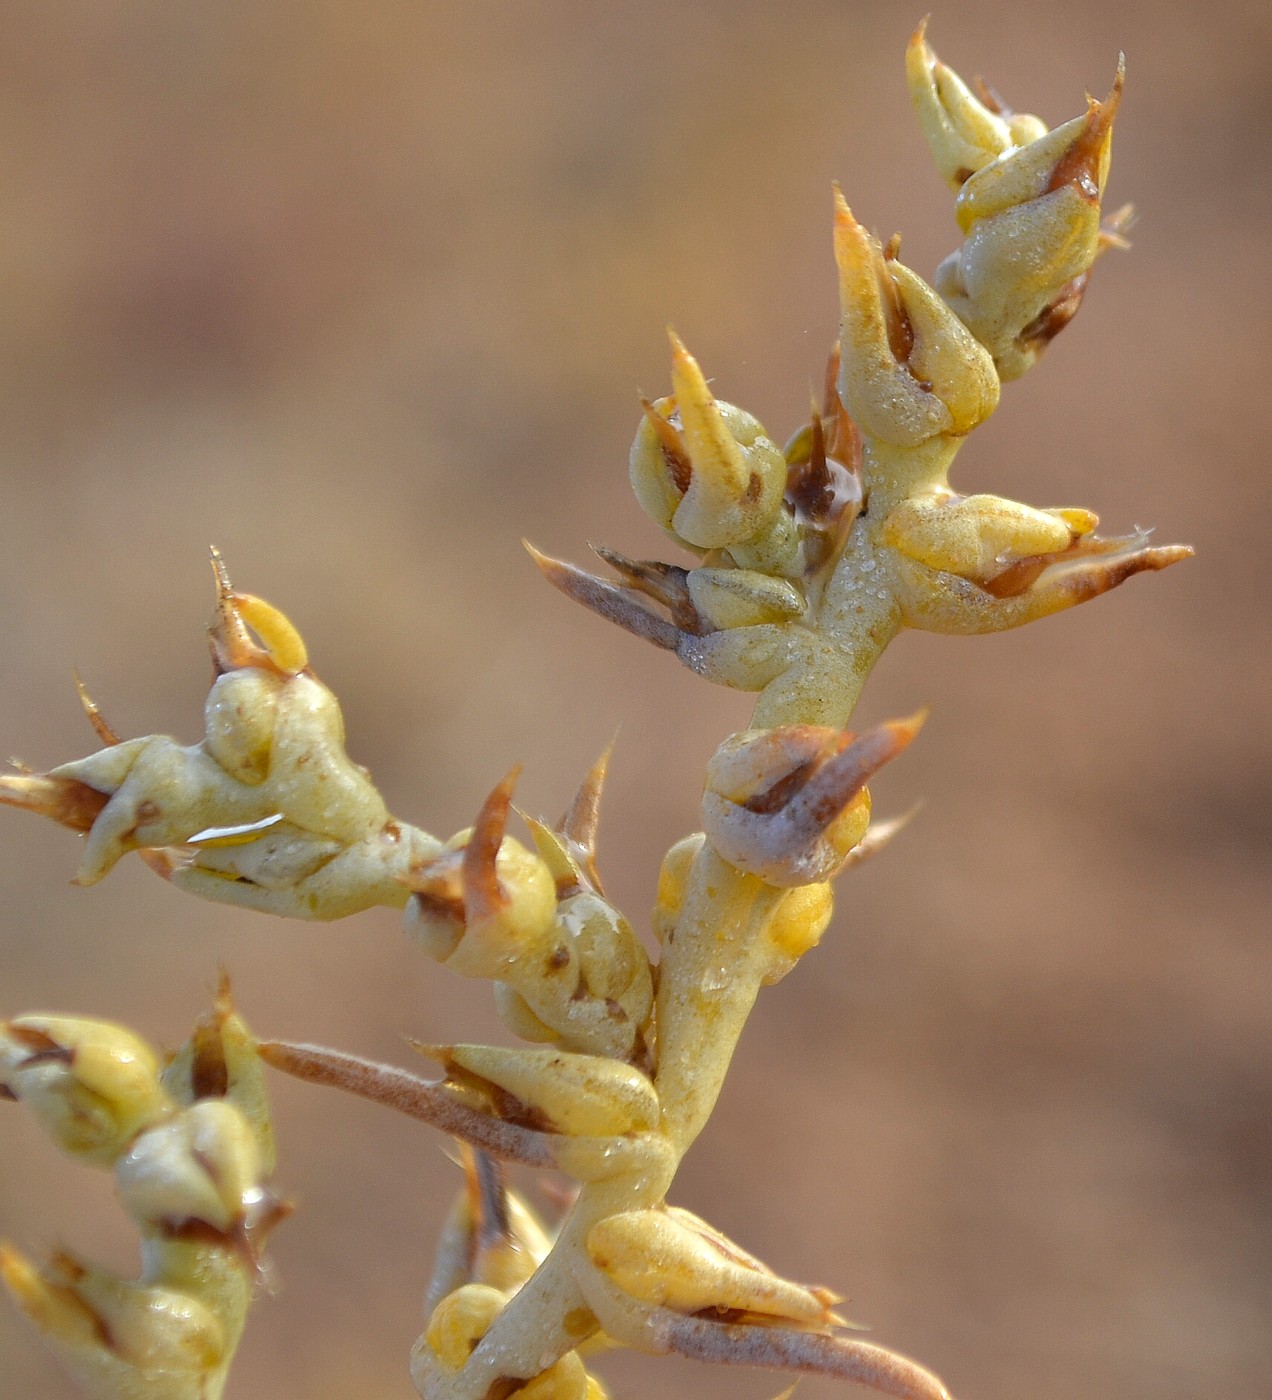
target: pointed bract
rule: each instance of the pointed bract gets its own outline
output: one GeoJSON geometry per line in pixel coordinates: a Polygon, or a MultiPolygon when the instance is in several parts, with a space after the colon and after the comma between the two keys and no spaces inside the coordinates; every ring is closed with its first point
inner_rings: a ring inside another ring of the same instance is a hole
{"type": "Polygon", "coordinates": [[[1015,144],[1012,129],[1004,118],[976,97],[958,75],[939,60],[926,41],[926,19],[913,33],[906,51],[906,72],[912,102],[921,127],[943,179],[957,192],[970,176],[1006,152],[1015,144]]]}
{"type": "Polygon", "coordinates": [[[982,347],[924,282],[896,259],[885,259],[879,243],[856,220],[837,186],[835,190],[835,254],[839,272],[841,335],[840,395],[849,414],[866,434],[896,446],[914,447],[942,435],[962,436],[991,414],[998,400],[998,379],[982,347]]]}
{"type": "Polygon", "coordinates": [[[906,720],[888,722],[859,736],[814,726],[748,731],[726,740],[710,761],[701,811],[708,840],[729,863],[782,889],[820,882],[833,876],[865,833],[869,817],[867,779],[906,748],[922,726],[922,714],[906,720]]]}

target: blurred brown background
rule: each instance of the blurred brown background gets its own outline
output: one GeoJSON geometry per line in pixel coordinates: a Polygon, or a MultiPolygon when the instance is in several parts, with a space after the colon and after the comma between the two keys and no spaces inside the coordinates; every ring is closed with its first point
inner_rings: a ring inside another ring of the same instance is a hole
{"type": "MultiPolygon", "coordinates": [[[[524,760],[523,801],[554,815],[593,756],[621,725],[601,848],[610,890],[639,918],[665,845],[694,825],[700,766],[749,706],[570,606],[535,579],[518,537],[580,559],[592,538],[640,555],[666,551],[625,485],[636,390],[666,387],[664,324],[672,319],[718,385],[783,437],[800,422],[837,322],[828,223],[831,178],[877,231],[905,230],[906,261],[928,272],[956,240],[950,205],[910,117],[901,53],[917,12],[859,1],[446,5],[431,0],[9,3],[0,10],[0,730],[5,750],[44,767],[92,748],[70,681],[73,662],[124,732],[199,735],[213,541],[241,584],[287,609],[346,708],[352,747],[403,816],[449,834],[513,760],[524,760]]],[[[675,1194],[785,1272],[842,1289],[851,1314],[940,1371],[961,1400],[1254,1399],[1272,1392],[1272,950],[1269,946],[1267,467],[1272,12],[1264,0],[1198,5],[982,2],[941,6],[930,31],[942,57],[1056,123],[1129,60],[1110,201],[1136,200],[1135,251],[1102,264],[1084,312],[959,459],[960,485],[1100,510],[1111,529],[1144,522],[1198,547],[1196,561],[1023,633],[977,641],[903,637],[874,677],[862,719],[933,706],[922,741],[875,786],[878,810],[925,809],[886,857],[849,878],[824,946],[760,1002],[715,1120],[686,1164],[675,1194]]],[[[226,964],[257,1029],[407,1061],[403,1032],[437,1040],[499,1035],[486,986],[458,982],[410,950],[387,912],[324,928],[288,924],[184,900],[132,860],[92,891],[68,888],[78,844],[49,825],[2,813],[3,1007],[105,1014],[176,1045],[226,964]]],[[[237,1400],[402,1400],[432,1242],[458,1177],[428,1129],[297,1084],[276,1083],[282,1182],[303,1207],[274,1243],[283,1290],[257,1307],[229,1391],[237,1400]]],[[[63,1163],[16,1109],[1,1113],[0,1233],[37,1252],[59,1240],[121,1268],[133,1257],[107,1181],[63,1163]]],[[[620,1397],[772,1396],[774,1378],[623,1357],[606,1370],[620,1397]]],[[[11,1311],[0,1308],[0,1393],[63,1400],[74,1392],[11,1311]]]]}

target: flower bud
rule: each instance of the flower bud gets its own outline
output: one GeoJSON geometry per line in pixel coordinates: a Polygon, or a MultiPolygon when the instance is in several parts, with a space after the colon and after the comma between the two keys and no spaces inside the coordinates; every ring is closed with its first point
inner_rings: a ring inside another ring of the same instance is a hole
{"type": "Polygon", "coordinates": [[[529,1040],[549,1040],[567,1050],[625,1060],[640,1058],[653,1001],[653,986],[648,956],[625,916],[594,891],[584,889],[559,901],[549,940],[531,956],[521,958],[503,974],[516,990],[517,1001],[499,1000],[499,1006],[510,1027],[529,1040]]]}
{"type": "MultiPolygon", "coordinates": [[[[802,956],[818,944],[833,915],[834,905],[832,887],[828,881],[791,888],[781,901],[769,924],[767,935],[774,951],[773,962],[764,979],[764,985],[773,985],[788,973],[802,956]]],[[[852,850],[860,851],[860,841],[852,850]]]]}
{"type": "Polygon", "coordinates": [[[676,919],[683,904],[692,866],[705,840],[704,834],[699,832],[681,839],[668,850],[660,866],[653,919],[654,933],[660,945],[665,943],[668,933],[674,929],[676,919]]]}
{"type": "Polygon", "coordinates": [[[368,775],[346,754],[343,718],[336,697],[308,671],[308,656],[298,632],[279,610],[260,599],[231,590],[222,561],[215,555],[218,612],[210,634],[216,677],[205,705],[205,734],[202,743],[188,747],[160,734],[120,742],[80,686],[85,711],[106,748],[47,773],[0,776],[0,801],[46,815],[88,836],[75,882],[86,886],[103,878],[125,854],[134,850],[175,885],[204,897],[306,919],[332,919],[381,903],[400,908],[406,898],[401,881],[413,862],[436,852],[439,844],[426,833],[394,821],[368,775]]]}
{"type": "Polygon", "coordinates": [[[159,1082],[157,1059],[149,1046],[124,1028],[108,1023],[68,1017],[31,1015],[0,1023],[0,1084],[14,1097],[22,1100],[63,1151],[99,1165],[109,1165],[136,1135],[172,1111],[172,1104],[159,1082]]]}
{"type": "Polygon", "coordinates": [[[949,493],[909,497],[891,510],[881,526],[881,539],[906,557],[989,587],[1020,559],[1059,555],[1093,531],[1099,520],[1091,512],[1074,509],[1040,510],[1005,498],[984,494],[964,497],[949,493]]]}
{"type": "Polygon", "coordinates": [[[557,903],[555,878],[543,859],[504,833],[518,771],[514,768],[488,796],[471,831],[455,836],[439,856],[416,867],[410,877],[411,894],[404,922],[409,937],[453,970],[467,976],[507,978],[514,964],[542,946],[550,938],[557,903]]]}
{"type": "Polygon", "coordinates": [[[549,1131],[575,1136],[607,1137],[654,1130],[659,1122],[660,1105],[652,1084],[645,1075],[625,1063],[589,1054],[576,1054],[552,1050],[461,1045],[432,1047],[416,1044],[417,1049],[442,1063],[450,1079],[494,1096],[496,1109],[502,1116],[549,1131]]]}
{"type": "Polygon", "coordinates": [[[696,610],[713,628],[721,629],[792,620],[803,616],[807,606],[805,598],[792,582],[753,570],[738,568],[701,567],[688,572],[687,587],[696,610]]]}
{"type": "Polygon", "coordinates": [[[518,1400],[591,1400],[593,1384],[577,1354],[572,1351],[562,1356],[559,1360],[514,1392],[518,1400]]]}
{"type": "Polygon", "coordinates": [[[1078,310],[1094,261],[1116,237],[1101,230],[1101,201],[1108,176],[1112,129],[1125,80],[1121,61],[1108,99],[1089,102],[1088,113],[1010,151],[977,172],[962,186],[955,210],[966,236],[963,246],[940,265],[935,278],[936,289],[992,356],[1003,380],[1020,377],[1078,310]]]}
{"type": "Polygon", "coordinates": [[[251,1128],[257,1143],[262,1173],[271,1175],[275,1165],[275,1146],[263,1071],[255,1037],[235,1010],[228,976],[222,976],[213,1009],[198,1021],[190,1038],[165,1067],[160,1083],[179,1104],[187,1106],[204,1099],[223,1099],[239,1110],[251,1128]]]}
{"type": "MultiPolygon", "coordinates": [[[[650,1014],[653,994],[648,955],[631,925],[621,912],[599,894],[585,889],[559,902],[556,927],[567,935],[578,957],[580,985],[574,994],[605,1005],[611,1020],[616,1020],[615,1007],[635,1032],[644,1026],[650,1014]]],[[[591,1053],[611,1053],[594,1046],[579,1046],[591,1053]]],[[[630,1052],[630,1042],[623,1054],[630,1052]]]]}
{"type": "Polygon", "coordinates": [[[645,406],[645,414],[633,444],[630,462],[631,482],[638,501],[651,517],[687,547],[700,551],[744,544],[762,534],[780,512],[788,467],[780,450],[764,433],[758,421],[745,411],[715,399],[697,362],[675,334],[671,332],[673,396],[645,406]]]}
{"type": "Polygon", "coordinates": [[[699,1218],[680,1208],[665,1208],[657,1210],[635,1210],[612,1215],[594,1224],[585,1241],[590,1261],[629,1295],[649,1304],[691,1314],[707,1311],[750,1314],[813,1328],[826,1327],[838,1321],[831,1309],[837,1298],[826,1290],[785,1281],[699,1218]]]}
{"type": "Polygon", "coordinates": [[[426,1342],[443,1366],[451,1370],[458,1370],[466,1363],[473,1350],[506,1305],[507,1295],[490,1285],[473,1283],[458,1288],[440,1301],[430,1317],[424,1336],[426,1342]]]}
{"type": "Polygon", "coordinates": [[[272,743],[280,698],[285,682],[270,672],[254,668],[228,671],[215,681],[205,702],[205,747],[208,753],[227,774],[246,786],[258,786],[269,774],[272,743]]]}
{"type": "Polygon", "coordinates": [[[491,1285],[507,1296],[523,1285],[550,1251],[552,1239],[518,1195],[506,1186],[502,1162],[461,1142],[460,1149],[465,1182],[448,1215],[440,1237],[425,1302],[426,1315],[431,1316],[439,1301],[468,1282],[491,1285]]]}
{"type": "Polygon", "coordinates": [[[940,61],[926,41],[926,18],[911,35],[906,54],[906,74],[916,115],[943,178],[957,192],[970,176],[1010,149],[1015,144],[1009,122],[979,100],[955,72],[940,61]]]}
{"type": "Polygon", "coordinates": [[[792,726],[740,732],[725,740],[710,761],[701,809],[706,837],[725,861],[781,889],[830,879],[863,836],[869,821],[869,798],[864,784],[881,766],[904,750],[919,730],[921,715],[908,720],[888,722],[858,737],[842,731],[815,726],[792,726]]]}
{"type": "Polygon", "coordinates": [[[198,1222],[227,1237],[244,1224],[252,1207],[261,1199],[263,1174],[254,1135],[242,1113],[221,1099],[200,1100],[180,1115],[141,1134],[117,1164],[116,1175],[120,1197],[129,1213],[141,1224],[171,1234],[190,1222],[198,1222]]]}
{"type": "Polygon", "coordinates": [[[219,1392],[231,1349],[225,1327],[204,1303],[188,1294],[165,1287],[126,1282],[58,1253],[43,1272],[16,1250],[0,1245],[0,1276],[14,1301],[85,1392],[95,1400],[197,1400],[219,1392]]]}
{"type": "Polygon", "coordinates": [[[856,221],[836,186],[835,254],[839,270],[841,313],[841,364],[838,385],[846,410],[866,434],[896,446],[913,447],[939,435],[963,436],[991,414],[998,401],[999,383],[992,362],[981,345],[927,284],[909,269],[884,253],[878,242],[856,221]]]}
{"type": "Polygon", "coordinates": [[[559,1033],[536,1015],[521,992],[508,982],[495,981],[493,988],[495,1007],[498,1015],[510,1031],[521,1040],[541,1044],[558,1044],[561,1038],[559,1033]]]}

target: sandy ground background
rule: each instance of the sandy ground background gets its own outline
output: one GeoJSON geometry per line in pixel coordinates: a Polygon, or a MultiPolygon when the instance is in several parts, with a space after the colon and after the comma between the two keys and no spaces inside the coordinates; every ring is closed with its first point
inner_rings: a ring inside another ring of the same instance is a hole
{"type": "MultiPolygon", "coordinates": [[[[609,887],[639,919],[663,848],[694,824],[701,764],[749,706],[575,609],[537,582],[518,538],[582,559],[589,538],[655,556],[666,549],[630,499],[624,470],[637,389],[665,389],[664,323],[673,320],[718,385],[783,436],[799,423],[836,325],[828,210],[833,176],[868,225],[906,231],[905,259],[928,272],[956,240],[949,202],[912,124],[901,66],[913,11],[852,2],[452,4],[10,0],[0,12],[0,726],[6,751],[45,767],[91,748],[70,681],[74,662],[119,728],[196,738],[207,672],[208,542],[222,546],[240,584],[286,607],[345,706],[353,749],[403,816],[449,834],[513,760],[524,760],[523,801],[553,816],[617,725],[621,730],[601,842],[609,887]]],[[[941,55],[1056,123],[1109,83],[1119,46],[1130,63],[1110,200],[1138,203],[1134,253],[1103,264],[1083,314],[959,459],[959,485],[1099,510],[1112,529],[1143,522],[1199,548],[1196,561],[1025,632],[986,640],[902,638],[874,676],[861,719],[933,706],[922,741],[874,787],[878,810],[925,809],[887,857],[850,877],[825,945],[760,1002],[714,1122],[686,1163],[674,1194],[785,1272],[849,1293],[849,1312],[941,1372],[961,1400],[1253,1400],[1272,1391],[1272,948],[1269,944],[1268,271],[1271,11],[1265,3],[1001,5],[944,5],[930,29],[941,55]]],[[[52,826],[0,813],[0,1003],[111,1016],[176,1045],[227,965],[256,1028],[406,1061],[403,1033],[439,1040],[500,1035],[485,985],[459,983],[410,950],[387,912],[326,928],[292,925],[184,900],[132,860],[90,892],[68,887],[78,843],[52,826]]],[[[237,1400],[401,1398],[433,1240],[458,1178],[429,1130],[301,1085],[275,1084],[282,1182],[303,1207],[274,1242],[283,1291],[257,1307],[229,1389],[237,1400]]],[[[134,1255],[107,1181],[62,1162],[17,1110],[0,1111],[0,1233],[37,1252],[59,1240],[123,1269],[134,1255]]],[[[772,1396],[774,1378],[623,1357],[605,1371],[622,1398],[772,1396]]],[[[0,1393],[63,1400],[73,1391],[10,1310],[0,1308],[0,1393]]]]}

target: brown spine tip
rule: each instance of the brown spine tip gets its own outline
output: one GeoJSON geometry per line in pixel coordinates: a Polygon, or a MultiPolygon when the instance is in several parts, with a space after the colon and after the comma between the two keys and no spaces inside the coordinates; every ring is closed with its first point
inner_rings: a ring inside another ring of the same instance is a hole
{"type": "Polygon", "coordinates": [[[838,381],[841,367],[842,349],[839,339],[835,339],[827,358],[827,363],[823,383],[822,415],[832,419],[843,407],[838,391],[838,381]]]}
{"type": "Polygon", "coordinates": [[[828,451],[833,459],[839,463],[853,476],[859,475],[862,461],[863,443],[860,431],[841,400],[835,399],[833,412],[828,416],[831,426],[827,441],[828,451]]]}
{"type": "Polygon", "coordinates": [[[106,720],[88,691],[78,671],[73,669],[74,681],[81,706],[96,736],[106,747],[117,746],[121,741],[121,737],[106,720]]]}
{"type": "Polygon", "coordinates": [[[267,654],[255,641],[239,613],[236,603],[236,596],[223,558],[218,548],[214,545],[209,547],[216,593],[215,614],[208,633],[214,666],[218,675],[231,670],[269,665],[267,654]]]}
{"type": "Polygon", "coordinates": [[[879,270],[879,276],[883,297],[886,328],[890,351],[899,365],[908,366],[914,347],[914,329],[897,285],[887,267],[888,260],[885,256],[879,270]]]}
{"type": "MultiPolygon", "coordinates": [[[[810,536],[805,540],[806,562],[811,572],[816,569],[830,551],[827,539],[842,532],[848,507],[859,504],[861,495],[857,475],[860,458],[860,436],[837,395],[824,417],[814,408],[806,438],[800,434],[801,444],[806,443],[806,450],[788,458],[789,463],[786,496],[801,522],[814,527],[823,544],[821,550],[811,548],[814,537],[810,536]]],[[[857,514],[854,509],[847,523],[857,514]]]]}
{"type": "Polygon", "coordinates": [[[497,857],[506,829],[512,795],[522,769],[520,763],[512,768],[486,798],[478,814],[469,840],[464,850],[462,863],[465,911],[468,922],[476,924],[499,913],[509,902],[497,875],[497,857]]]}
{"type": "Polygon", "coordinates": [[[810,420],[810,447],[807,468],[807,477],[808,485],[820,494],[825,492],[829,486],[829,474],[825,433],[822,417],[814,404],[810,420]]]}
{"type": "Polygon", "coordinates": [[[599,891],[601,887],[595,863],[601,800],[615,741],[611,740],[589,770],[557,827],[557,832],[565,838],[594,888],[599,891]]]}
{"type": "Polygon", "coordinates": [[[814,839],[830,825],[883,766],[897,757],[909,746],[923,725],[928,711],[923,710],[905,719],[887,721],[851,740],[841,751],[818,768],[787,805],[786,812],[806,840],[814,839]]]}
{"type": "Polygon", "coordinates": [[[1120,53],[1115,78],[1108,97],[1102,101],[1089,99],[1085,125],[1078,137],[1053,170],[1045,192],[1051,193],[1072,183],[1088,201],[1098,204],[1100,198],[1099,171],[1102,156],[1122,99],[1125,82],[1125,57],[1120,53]]]}
{"type": "Polygon", "coordinates": [[[229,1089],[229,1075],[224,1046],[220,1034],[220,1024],[207,1017],[196,1026],[191,1069],[191,1092],[196,1100],[226,1097],[229,1089]]]}
{"type": "Polygon", "coordinates": [[[1178,546],[1148,547],[1126,556],[1110,558],[1107,562],[1093,563],[1072,570],[1063,582],[1076,601],[1083,601],[1111,590],[1140,572],[1161,570],[1193,557],[1195,552],[1192,546],[1178,546]]]}
{"type": "Polygon", "coordinates": [[[1147,531],[1138,531],[1130,535],[1105,537],[1090,533],[1078,535],[1067,549],[1055,553],[1026,556],[1014,561],[980,586],[997,598],[1011,598],[1023,595],[1050,569],[1062,570],[1063,587],[1082,601],[1106,592],[1138,572],[1163,569],[1194,555],[1191,546],[1146,546],[1147,531]],[[1097,562],[1101,556],[1109,556],[1102,562],[1097,562]]]}

